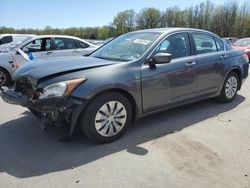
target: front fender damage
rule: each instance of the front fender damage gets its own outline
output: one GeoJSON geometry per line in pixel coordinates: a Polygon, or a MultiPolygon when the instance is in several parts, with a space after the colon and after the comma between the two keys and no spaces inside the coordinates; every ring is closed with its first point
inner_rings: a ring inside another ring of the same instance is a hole
{"type": "Polygon", "coordinates": [[[78,120],[83,110],[86,105],[87,101],[79,98],[73,97],[67,97],[69,98],[63,97],[50,99],[36,100],[32,100],[18,92],[15,92],[14,90],[6,88],[1,88],[0,95],[4,101],[10,104],[20,105],[21,106],[26,107],[31,110],[34,115],[42,122],[41,127],[43,130],[50,126],[59,127],[63,127],[68,126],[69,130],[66,136],[61,139],[61,141],[66,141],[73,136],[74,131],[75,131],[78,120]]]}

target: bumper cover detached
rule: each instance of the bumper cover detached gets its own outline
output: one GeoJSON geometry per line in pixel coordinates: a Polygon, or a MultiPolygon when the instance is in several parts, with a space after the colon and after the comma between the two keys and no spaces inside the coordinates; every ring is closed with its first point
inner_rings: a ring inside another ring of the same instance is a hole
{"type": "Polygon", "coordinates": [[[15,90],[11,90],[6,87],[1,87],[0,95],[2,99],[6,102],[10,104],[20,105],[26,107],[30,108],[28,107],[32,104],[29,101],[28,97],[25,96],[19,93],[15,92],[13,91],[15,90]]]}
{"type": "Polygon", "coordinates": [[[70,126],[69,137],[73,134],[78,118],[80,115],[85,106],[86,102],[86,101],[81,99],[69,97],[69,98],[64,97],[49,99],[35,100],[31,100],[26,96],[13,90],[6,87],[2,87],[1,89],[0,87],[0,95],[2,99],[6,102],[10,104],[18,105],[29,108],[31,110],[35,111],[40,120],[42,121],[46,119],[55,124],[58,123],[69,124],[70,126]]]}

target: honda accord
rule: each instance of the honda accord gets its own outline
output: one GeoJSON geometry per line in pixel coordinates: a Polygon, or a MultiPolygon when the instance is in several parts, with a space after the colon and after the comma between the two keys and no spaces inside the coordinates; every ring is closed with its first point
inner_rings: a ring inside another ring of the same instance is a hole
{"type": "Polygon", "coordinates": [[[94,142],[105,143],[116,140],[124,134],[130,124],[139,118],[151,113],[208,98],[216,98],[225,103],[233,101],[248,75],[249,64],[247,55],[241,51],[234,50],[219,37],[211,32],[202,30],[185,28],[160,28],[131,32],[120,36],[98,49],[88,56],[82,57],[55,58],[43,60],[36,60],[21,67],[14,73],[15,83],[14,89],[2,88],[1,96],[4,101],[29,108],[45,125],[49,124],[53,126],[66,126],[70,127],[69,136],[75,131],[78,126],[82,129],[86,136],[94,142]]]}

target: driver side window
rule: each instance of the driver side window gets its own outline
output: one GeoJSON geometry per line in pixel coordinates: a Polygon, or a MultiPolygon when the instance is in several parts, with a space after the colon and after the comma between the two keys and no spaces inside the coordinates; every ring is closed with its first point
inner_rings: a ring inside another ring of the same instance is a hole
{"type": "Polygon", "coordinates": [[[159,45],[154,53],[154,54],[161,53],[169,53],[172,55],[172,59],[183,57],[190,56],[190,45],[188,35],[187,33],[177,33],[179,34],[174,34],[168,37],[159,45]]]}

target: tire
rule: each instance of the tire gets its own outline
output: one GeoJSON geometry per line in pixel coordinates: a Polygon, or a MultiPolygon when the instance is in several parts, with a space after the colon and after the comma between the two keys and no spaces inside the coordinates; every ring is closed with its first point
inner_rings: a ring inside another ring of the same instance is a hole
{"type": "Polygon", "coordinates": [[[86,110],[82,113],[81,118],[81,127],[86,136],[92,141],[98,143],[106,143],[111,142],[121,137],[126,131],[132,119],[132,109],[131,105],[129,101],[126,97],[119,93],[115,92],[108,92],[101,95],[96,98],[87,106],[86,110]]]}
{"type": "Polygon", "coordinates": [[[9,74],[5,69],[1,68],[0,69],[0,87],[3,86],[9,86],[10,82],[11,82],[11,78],[9,74]]]}
{"type": "Polygon", "coordinates": [[[237,94],[240,82],[239,79],[238,75],[234,72],[230,72],[226,78],[219,96],[218,98],[220,102],[225,103],[229,103],[233,101],[237,94]]]}

